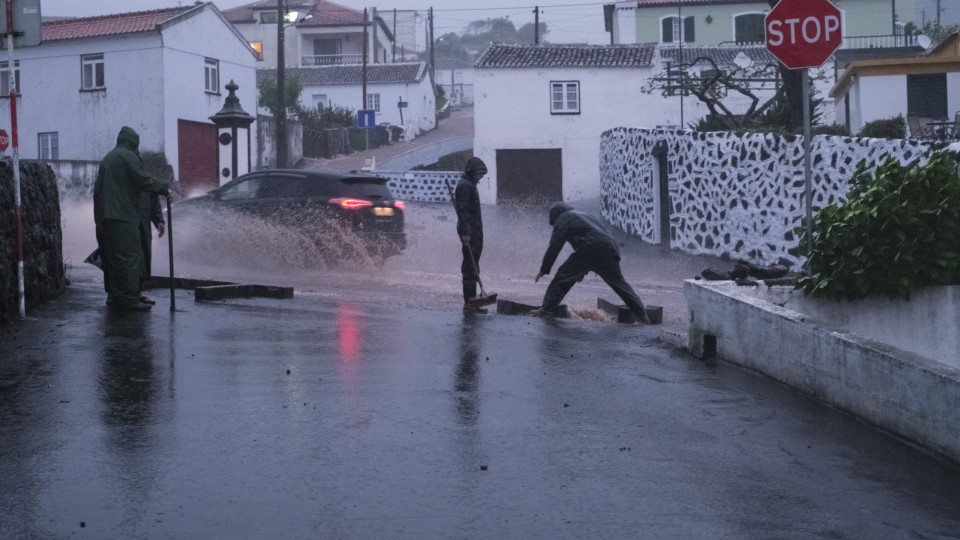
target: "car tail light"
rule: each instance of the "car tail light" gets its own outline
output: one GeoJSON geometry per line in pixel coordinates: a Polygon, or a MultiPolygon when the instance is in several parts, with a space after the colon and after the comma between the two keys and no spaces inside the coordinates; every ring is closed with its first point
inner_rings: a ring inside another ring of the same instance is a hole
{"type": "Polygon", "coordinates": [[[405,203],[402,201],[395,201],[394,203],[394,207],[401,209],[405,209],[405,203]]]}
{"type": "Polygon", "coordinates": [[[336,198],[330,200],[330,203],[335,204],[348,209],[373,206],[373,203],[369,201],[359,199],[345,198],[336,198]]]}

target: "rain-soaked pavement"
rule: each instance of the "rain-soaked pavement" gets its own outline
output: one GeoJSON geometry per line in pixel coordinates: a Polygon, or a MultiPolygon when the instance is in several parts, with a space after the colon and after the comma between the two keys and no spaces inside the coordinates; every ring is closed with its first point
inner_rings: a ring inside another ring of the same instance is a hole
{"type": "MultiPolygon", "coordinates": [[[[252,299],[198,304],[187,291],[177,291],[177,310],[171,313],[168,291],[153,291],[158,303],[151,313],[114,316],[106,310],[97,272],[76,264],[92,248],[82,225],[85,209],[65,213],[65,247],[72,283],[63,297],[36,311],[28,321],[0,328],[0,538],[956,538],[960,537],[960,467],[920,451],[780,384],[721,362],[712,367],[658,341],[657,329],[609,323],[589,310],[604,285],[589,277],[567,302],[583,317],[555,321],[496,315],[465,315],[459,310],[458,253],[448,211],[436,205],[409,204],[410,250],[385,264],[317,268],[304,258],[288,257],[276,239],[220,238],[213,244],[190,227],[174,228],[178,275],[296,286],[293,300],[252,299]]],[[[484,266],[489,289],[516,300],[536,303],[545,287],[531,283],[550,230],[541,216],[490,210],[484,266]]],[[[680,281],[713,261],[654,251],[624,240],[625,273],[647,302],[676,306],[680,281]]],[[[155,273],[165,272],[166,251],[155,244],[155,273]]]]}

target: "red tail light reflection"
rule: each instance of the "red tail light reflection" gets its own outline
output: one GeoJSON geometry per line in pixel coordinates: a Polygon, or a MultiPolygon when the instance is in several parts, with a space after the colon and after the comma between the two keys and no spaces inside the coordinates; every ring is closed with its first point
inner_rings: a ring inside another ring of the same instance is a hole
{"type": "Polygon", "coordinates": [[[339,205],[344,208],[356,208],[373,206],[372,202],[364,200],[348,198],[336,198],[330,200],[330,203],[339,205]]]}

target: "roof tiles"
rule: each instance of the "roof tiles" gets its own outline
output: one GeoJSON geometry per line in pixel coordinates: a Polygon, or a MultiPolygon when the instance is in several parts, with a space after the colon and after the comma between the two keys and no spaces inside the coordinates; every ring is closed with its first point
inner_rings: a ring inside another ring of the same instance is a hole
{"type": "MultiPolygon", "coordinates": [[[[357,10],[324,0],[309,0],[305,1],[287,0],[286,5],[287,11],[296,10],[301,12],[301,19],[310,14],[311,18],[297,23],[297,27],[341,26],[346,25],[363,25],[363,10],[357,10]]],[[[258,12],[277,9],[277,0],[263,0],[223,11],[225,18],[230,22],[235,24],[252,23],[257,22],[256,13],[258,12]]]]}
{"type": "Polygon", "coordinates": [[[479,68],[576,67],[650,67],[655,47],[651,45],[527,45],[493,44],[478,58],[474,65],[479,68]]]}
{"type": "Polygon", "coordinates": [[[54,41],[136,33],[154,31],[158,25],[170,20],[181,14],[197,8],[193,4],[189,6],[109,15],[93,17],[64,19],[42,23],[42,41],[54,41]]]}
{"type": "MultiPolygon", "coordinates": [[[[363,82],[362,64],[344,64],[342,65],[294,68],[284,68],[285,78],[297,78],[306,86],[346,84],[358,84],[363,82]]],[[[366,78],[368,84],[383,84],[419,82],[425,75],[426,71],[423,63],[395,63],[393,64],[368,64],[366,78]]],[[[263,81],[276,78],[276,69],[262,69],[257,72],[258,84],[263,81]]]]}

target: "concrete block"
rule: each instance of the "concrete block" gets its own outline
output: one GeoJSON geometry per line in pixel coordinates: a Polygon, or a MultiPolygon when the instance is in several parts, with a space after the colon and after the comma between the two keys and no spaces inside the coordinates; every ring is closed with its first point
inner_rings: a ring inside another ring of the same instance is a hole
{"type": "MultiPolygon", "coordinates": [[[[631,310],[625,305],[602,298],[597,298],[597,308],[603,311],[609,315],[616,318],[618,323],[632,324],[636,322],[636,318],[631,310]]],[[[646,305],[645,309],[647,316],[652,324],[661,324],[663,315],[662,306],[646,305]]]]}
{"type": "MultiPolygon", "coordinates": [[[[191,290],[199,287],[223,285],[230,285],[233,283],[220,281],[192,279],[175,277],[172,281],[174,288],[181,289],[187,289],[191,290]]],[[[169,289],[171,285],[171,279],[167,276],[152,276],[145,284],[146,289],[169,289]]]]}
{"type": "MultiPolygon", "coordinates": [[[[529,305],[502,299],[497,300],[497,313],[507,315],[525,315],[535,309],[539,309],[539,306],[529,305]]],[[[566,305],[563,304],[554,309],[553,316],[559,318],[570,318],[569,311],[566,305]]]]}
{"type": "Polygon", "coordinates": [[[229,284],[225,285],[219,285],[199,287],[195,288],[195,301],[207,301],[220,300],[232,298],[243,298],[258,297],[284,299],[289,299],[293,298],[293,287],[281,287],[258,285],[229,284]]]}

